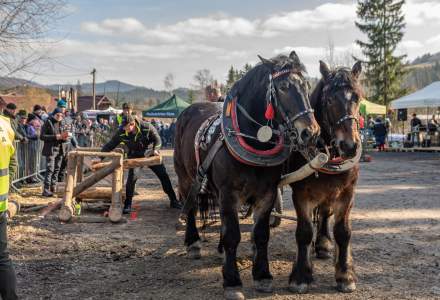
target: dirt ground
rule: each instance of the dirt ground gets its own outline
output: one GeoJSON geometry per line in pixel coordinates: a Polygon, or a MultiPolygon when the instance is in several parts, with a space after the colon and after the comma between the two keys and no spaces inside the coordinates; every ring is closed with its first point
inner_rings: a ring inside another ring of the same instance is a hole
{"type": "MultiPolygon", "coordinates": [[[[146,169],[144,178],[138,184],[139,195],[134,198],[140,207],[137,219],[121,224],[61,224],[53,219],[39,219],[36,214],[21,214],[11,221],[9,233],[10,251],[17,270],[19,295],[25,299],[222,299],[221,257],[216,254],[218,223],[208,230],[202,251],[202,260],[193,261],[186,258],[183,243],[183,231],[176,228],[177,211],[168,209],[168,202],[159,187],[158,181],[150,171],[146,169]]],[[[249,242],[251,221],[246,219],[242,224],[242,242],[239,248],[239,264],[246,298],[254,299],[440,299],[440,154],[400,153],[374,154],[374,162],[362,164],[361,178],[357,190],[356,204],[352,214],[353,229],[352,244],[355,265],[359,279],[357,292],[348,295],[336,293],[332,262],[313,259],[315,279],[308,295],[294,295],[287,290],[287,282],[296,250],[294,236],[295,222],[285,220],[280,227],[272,230],[270,245],[270,266],[274,276],[275,292],[270,295],[257,293],[252,289],[251,270],[251,250],[249,242]]],[[[168,150],[165,161],[174,185],[176,180],[172,165],[172,153],[168,150]]],[[[286,214],[294,215],[288,190],[284,197],[286,214]]],[[[29,197],[22,200],[28,202],[43,202],[48,200],[29,197]]],[[[83,209],[83,213],[91,214],[83,209]]]]}

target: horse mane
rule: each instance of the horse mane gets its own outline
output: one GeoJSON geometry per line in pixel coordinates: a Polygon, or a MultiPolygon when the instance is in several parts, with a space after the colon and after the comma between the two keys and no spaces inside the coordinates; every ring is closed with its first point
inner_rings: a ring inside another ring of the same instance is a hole
{"type": "MultiPolygon", "coordinates": [[[[250,70],[239,80],[235,83],[231,89],[232,95],[243,95],[247,91],[254,91],[261,87],[268,76],[271,71],[269,67],[260,62],[254,67],[250,70]],[[255,80],[256,77],[259,80],[255,80]]],[[[290,68],[294,72],[303,77],[303,73],[307,73],[305,65],[300,62],[299,59],[294,59],[285,55],[281,54],[270,59],[274,64],[274,70],[271,72],[276,72],[281,70],[290,68]]]]}

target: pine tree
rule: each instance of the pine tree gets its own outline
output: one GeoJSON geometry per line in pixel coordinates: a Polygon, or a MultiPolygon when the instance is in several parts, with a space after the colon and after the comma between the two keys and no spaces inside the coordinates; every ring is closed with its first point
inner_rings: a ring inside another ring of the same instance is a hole
{"type": "Polygon", "coordinates": [[[188,101],[190,104],[194,102],[195,99],[194,90],[190,89],[188,93],[188,101]]]}
{"type": "Polygon", "coordinates": [[[400,85],[404,74],[403,67],[403,60],[407,55],[396,56],[394,53],[398,44],[403,39],[405,24],[402,9],[405,0],[359,0],[357,9],[357,13],[360,21],[355,24],[361,31],[367,35],[367,42],[357,40],[356,42],[361,48],[363,53],[366,58],[366,79],[371,90],[371,99],[376,102],[388,105],[389,101],[399,97],[403,92],[400,85]]]}
{"type": "Polygon", "coordinates": [[[231,66],[228,72],[226,84],[228,90],[229,89],[232,87],[236,80],[235,75],[235,71],[233,67],[234,66],[231,66]]]}

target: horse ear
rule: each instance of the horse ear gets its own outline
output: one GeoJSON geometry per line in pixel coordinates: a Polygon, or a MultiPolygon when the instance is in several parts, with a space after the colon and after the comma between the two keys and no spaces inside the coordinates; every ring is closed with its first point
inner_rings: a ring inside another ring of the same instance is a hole
{"type": "Polygon", "coordinates": [[[324,62],[320,60],[319,62],[320,64],[320,72],[322,75],[324,79],[328,79],[329,77],[331,72],[329,66],[324,62]]]}
{"type": "Polygon", "coordinates": [[[275,63],[271,60],[270,59],[266,59],[262,57],[259,54],[258,57],[264,65],[265,65],[271,68],[273,67],[275,63]]]}
{"type": "Polygon", "coordinates": [[[361,61],[357,61],[353,66],[352,69],[352,73],[353,77],[357,80],[359,77],[362,71],[362,66],[361,61]]]}
{"type": "Polygon", "coordinates": [[[293,66],[301,69],[301,63],[299,57],[295,51],[292,51],[289,56],[289,57],[293,62],[293,66]]]}

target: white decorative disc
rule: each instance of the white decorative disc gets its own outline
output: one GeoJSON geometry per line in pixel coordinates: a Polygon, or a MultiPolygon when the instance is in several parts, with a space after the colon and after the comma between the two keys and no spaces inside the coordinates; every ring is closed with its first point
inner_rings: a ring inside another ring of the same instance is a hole
{"type": "Polygon", "coordinates": [[[268,126],[261,126],[257,133],[257,137],[258,141],[262,142],[264,143],[269,141],[272,137],[273,133],[272,129],[268,126]]]}

